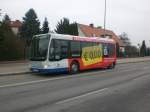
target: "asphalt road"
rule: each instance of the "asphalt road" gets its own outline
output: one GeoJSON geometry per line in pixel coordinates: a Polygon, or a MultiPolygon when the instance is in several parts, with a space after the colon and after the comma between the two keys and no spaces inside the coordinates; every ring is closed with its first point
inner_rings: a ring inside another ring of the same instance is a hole
{"type": "Polygon", "coordinates": [[[111,70],[94,70],[74,75],[68,75],[64,74],[62,75],[46,75],[28,74],[8,76],[0,76],[0,112],[150,112],[150,62],[141,62],[139,63],[133,63],[118,65],[115,69],[111,70]]]}

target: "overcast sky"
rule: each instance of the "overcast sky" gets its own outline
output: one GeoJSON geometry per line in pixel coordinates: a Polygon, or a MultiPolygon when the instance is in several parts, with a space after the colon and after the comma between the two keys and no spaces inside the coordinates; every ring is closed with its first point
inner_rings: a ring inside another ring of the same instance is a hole
{"type": "MultiPolygon", "coordinates": [[[[49,22],[49,25],[53,31],[58,21],[64,17],[70,18],[71,22],[75,21],[82,24],[87,24],[94,23],[95,26],[103,26],[104,10],[104,0],[0,0],[0,9],[2,9],[3,16],[6,12],[9,15],[12,20],[18,19],[21,20],[24,15],[30,8],[34,8],[41,22],[43,22],[44,18],[47,17],[49,22]]],[[[137,43],[141,43],[142,39],[147,41],[147,45],[150,46],[150,8],[149,3],[150,5],[150,0],[107,0],[107,26],[106,24],[107,29],[113,30],[117,35],[121,34],[122,32],[126,32],[134,45],[137,45],[137,43]]]]}

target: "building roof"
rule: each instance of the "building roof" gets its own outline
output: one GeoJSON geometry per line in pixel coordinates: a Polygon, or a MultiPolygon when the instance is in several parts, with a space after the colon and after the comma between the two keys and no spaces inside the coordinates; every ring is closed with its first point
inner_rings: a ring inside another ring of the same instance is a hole
{"type": "Polygon", "coordinates": [[[21,21],[17,20],[16,21],[12,21],[10,22],[10,26],[13,27],[20,28],[22,25],[21,21]]]}
{"type": "Polygon", "coordinates": [[[114,32],[110,30],[105,30],[104,32],[104,29],[97,27],[99,28],[94,27],[94,25],[92,24],[88,25],[78,24],[78,28],[79,26],[82,32],[83,32],[85,36],[90,37],[94,37],[92,36],[96,37],[100,37],[104,36],[105,33],[107,36],[111,36],[112,39],[116,41],[119,45],[119,46],[124,47],[124,44],[123,43],[119,38],[114,32]]]}

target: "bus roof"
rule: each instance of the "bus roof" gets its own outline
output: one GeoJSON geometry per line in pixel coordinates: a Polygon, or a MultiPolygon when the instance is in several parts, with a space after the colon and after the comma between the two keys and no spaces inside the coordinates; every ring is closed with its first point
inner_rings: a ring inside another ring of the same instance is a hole
{"type": "Polygon", "coordinates": [[[50,34],[52,38],[62,39],[69,40],[81,41],[92,42],[98,42],[111,43],[115,43],[113,44],[117,43],[112,39],[100,37],[82,37],[78,36],[68,35],[64,34],[66,35],[62,34],[48,33],[46,34],[34,35],[36,36],[40,36],[49,34],[49,36],[50,34]]]}

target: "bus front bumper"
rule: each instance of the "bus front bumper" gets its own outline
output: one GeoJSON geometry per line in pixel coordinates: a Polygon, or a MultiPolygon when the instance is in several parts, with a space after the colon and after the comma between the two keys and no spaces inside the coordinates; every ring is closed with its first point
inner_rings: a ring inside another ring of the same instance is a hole
{"type": "Polygon", "coordinates": [[[51,69],[37,68],[30,68],[30,70],[34,73],[44,73],[42,74],[49,73],[63,73],[66,72],[64,73],[68,72],[68,68],[63,68],[51,69]]]}

